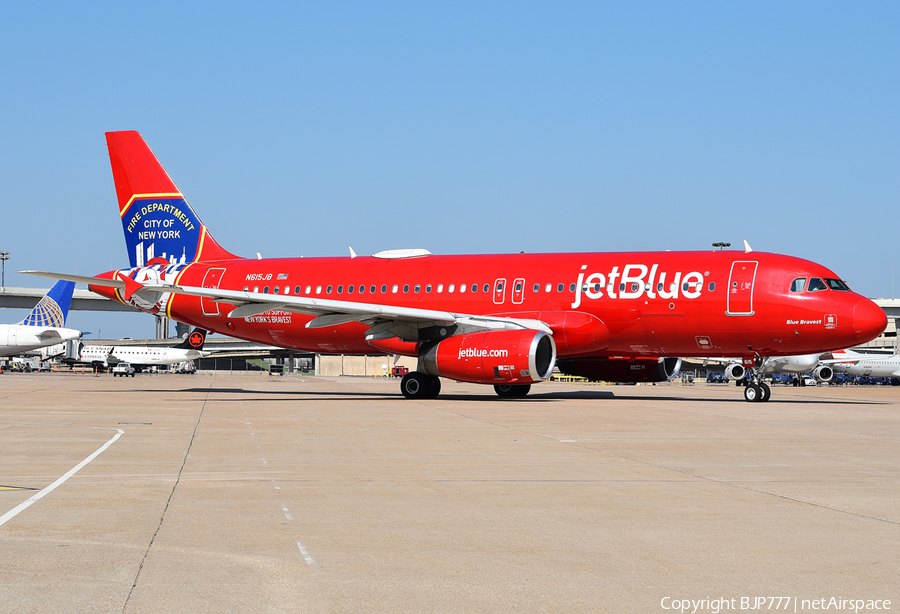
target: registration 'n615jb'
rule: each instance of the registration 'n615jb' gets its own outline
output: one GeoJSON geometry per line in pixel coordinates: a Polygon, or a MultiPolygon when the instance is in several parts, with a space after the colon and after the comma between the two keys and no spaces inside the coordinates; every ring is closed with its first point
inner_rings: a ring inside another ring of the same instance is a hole
{"type": "Polygon", "coordinates": [[[400,388],[407,398],[434,398],[440,393],[440,377],[494,386],[500,396],[525,396],[532,384],[548,379],[556,366],[564,373],[617,382],[663,382],[677,371],[682,356],[739,358],[747,369],[746,400],[768,400],[770,393],[755,367],[765,357],[810,354],[855,346],[877,337],[886,326],[886,313],[871,301],[849,289],[836,273],[814,262],[777,254],[745,251],[582,253],[438,256],[421,249],[391,250],[364,257],[324,258],[245,259],[228,252],[211,235],[137,131],[106,133],[130,266],[91,277],[43,273],[53,277],[88,283],[92,291],[149,312],[226,335],[301,351],[348,354],[396,354],[418,357],[418,368],[404,377],[400,388]]]}

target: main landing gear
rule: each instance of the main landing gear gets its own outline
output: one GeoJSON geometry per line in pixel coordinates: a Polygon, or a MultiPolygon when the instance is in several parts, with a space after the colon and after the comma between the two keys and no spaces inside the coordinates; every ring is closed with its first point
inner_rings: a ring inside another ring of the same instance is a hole
{"type": "MultiPolygon", "coordinates": [[[[438,377],[418,371],[414,371],[406,374],[401,381],[401,391],[406,399],[434,399],[439,395],[441,388],[441,383],[438,377]]],[[[502,385],[494,385],[494,389],[497,395],[503,398],[520,398],[526,396],[531,388],[530,384],[519,385],[506,384],[502,385]]]]}
{"type": "Polygon", "coordinates": [[[531,386],[530,384],[519,385],[505,384],[503,385],[494,385],[494,390],[498,396],[506,398],[518,398],[526,396],[530,390],[531,386]]]}
{"type": "Polygon", "coordinates": [[[401,391],[405,398],[410,399],[434,399],[439,395],[441,388],[441,383],[439,377],[420,372],[414,371],[406,374],[401,381],[401,391]]]}

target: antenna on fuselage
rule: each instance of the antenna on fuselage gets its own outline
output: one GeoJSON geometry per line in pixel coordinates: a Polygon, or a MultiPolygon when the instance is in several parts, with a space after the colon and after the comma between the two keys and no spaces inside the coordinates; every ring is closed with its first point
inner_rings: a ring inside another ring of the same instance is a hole
{"type": "Polygon", "coordinates": [[[753,251],[746,239],[744,240],[743,240],[745,251],[745,253],[749,253],[753,251]]]}

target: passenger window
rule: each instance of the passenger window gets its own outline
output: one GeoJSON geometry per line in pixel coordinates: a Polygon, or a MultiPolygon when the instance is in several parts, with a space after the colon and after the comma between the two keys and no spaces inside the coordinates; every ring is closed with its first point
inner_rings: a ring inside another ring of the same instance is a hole
{"type": "Polygon", "coordinates": [[[557,292],[561,293],[564,289],[564,285],[563,283],[559,283],[557,287],[557,292]]]}
{"type": "MultiPolygon", "coordinates": [[[[300,294],[301,292],[301,288],[299,285],[295,287],[294,293],[296,294],[300,294]]],[[[307,286],[306,294],[307,293],[308,295],[309,291],[309,286],[307,286]]]]}
{"type": "Polygon", "coordinates": [[[520,282],[518,283],[516,283],[515,290],[517,292],[521,292],[522,290],[522,283],[520,282]]]}
{"type": "Polygon", "coordinates": [[[663,289],[663,285],[662,283],[658,283],[657,286],[657,292],[661,292],[663,289]]]}
{"type": "Polygon", "coordinates": [[[321,285],[317,285],[316,290],[316,295],[321,294],[322,290],[322,286],[321,285]]]}
{"type": "Polygon", "coordinates": [[[483,287],[483,292],[485,293],[489,293],[490,291],[490,285],[488,284],[484,284],[483,287]]]}
{"type": "Polygon", "coordinates": [[[420,284],[416,284],[414,288],[414,292],[417,293],[419,293],[421,289],[421,285],[420,284]]]}
{"type": "Polygon", "coordinates": [[[437,292],[440,293],[444,292],[443,291],[443,284],[438,284],[437,288],[437,292]]]}
{"type": "Polygon", "coordinates": [[[811,278],[809,282],[808,289],[809,292],[813,292],[817,291],[826,290],[827,287],[823,281],[819,278],[811,278]]]}
{"type": "Polygon", "coordinates": [[[399,286],[396,284],[395,283],[392,287],[392,293],[397,293],[398,291],[399,286]]]}
{"type": "Polygon", "coordinates": [[[625,285],[624,283],[620,283],[619,286],[619,291],[621,292],[625,290],[625,285]]]}
{"type": "Polygon", "coordinates": [[[311,290],[311,286],[309,285],[308,284],[305,288],[305,294],[310,294],[311,290]]]}
{"type": "MultiPolygon", "coordinates": [[[[373,285],[371,285],[369,290],[372,294],[376,293],[376,287],[373,283],[373,285]]],[[[383,289],[382,291],[384,291],[383,289]]]]}
{"type": "Polygon", "coordinates": [[[432,286],[431,284],[427,284],[426,287],[426,293],[430,293],[432,290],[432,286]]]}
{"type": "Polygon", "coordinates": [[[404,293],[408,293],[409,291],[409,286],[410,285],[406,284],[403,287],[403,291],[404,293]]]}
{"type": "Polygon", "coordinates": [[[466,284],[462,283],[464,284],[460,284],[459,289],[460,293],[464,293],[466,290],[466,284]]]}
{"type": "Polygon", "coordinates": [[[576,287],[576,284],[574,283],[570,283],[569,290],[569,292],[574,292],[576,287]]]}
{"type": "MultiPolygon", "coordinates": [[[[632,282],[631,287],[631,292],[633,293],[638,291],[640,286],[639,287],[639,283],[635,282],[632,282]]],[[[600,285],[598,284],[597,284],[598,286],[600,285]]]]}
{"type": "Polygon", "coordinates": [[[806,282],[806,278],[804,277],[794,279],[791,285],[790,292],[803,292],[806,282]]]}
{"type": "MultiPolygon", "coordinates": [[[[285,286],[283,292],[285,294],[290,294],[290,286],[285,286]]],[[[299,290],[299,287],[298,288],[299,290]]]]}
{"type": "Polygon", "coordinates": [[[332,292],[333,287],[332,285],[328,285],[326,289],[326,294],[331,294],[332,292]]]}
{"type": "MultiPolygon", "coordinates": [[[[354,291],[354,286],[352,285],[348,285],[347,292],[348,290],[348,294],[352,294],[354,291]]],[[[340,292],[340,285],[339,287],[339,294],[340,292]]]]}
{"type": "Polygon", "coordinates": [[[708,286],[708,288],[710,292],[714,291],[716,286],[715,282],[710,282],[708,286]]]}
{"type": "Polygon", "coordinates": [[[343,285],[338,285],[337,289],[337,293],[340,294],[342,294],[343,290],[343,285]]]}
{"type": "Polygon", "coordinates": [[[278,286],[274,286],[273,291],[273,293],[277,295],[278,294],[280,293],[280,287],[278,286]]]}
{"type": "Polygon", "coordinates": [[[264,295],[269,293],[269,286],[265,286],[263,290],[264,295]]]}
{"type": "Polygon", "coordinates": [[[254,286],[253,291],[255,293],[257,293],[259,291],[259,287],[258,286],[254,286]]]}
{"type": "Polygon", "coordinates": [[[244,292],[248,292],[249,291],[249,287],[247,286],[246,285],[243,289],[244,292]]]}
{"type": "Polygon", "coordinates": [[[478,289],[478,284],[473,283],[471,289],[473,293],[477,293],[478,289]]]}
{"type": "MultiPolygon", "coordinates": [[[[387,285],[382,285],[381,288],[381,293],[383,294],[387,292],[387,285]]],[[[373,291],[374,293],[374,290],[373,291]]]]}
{"type": "Polygon", "coordinates": [[[360,285],[358,289],[358,292],[361,294],[365,293],[365,287],[364,285],[360,285]]]}
{"type": "Polygon", "coordinates": [[[448,291],[449,293],[453,293],[455,290],[455,284],[450,284],[448,287],[448,291]]]}
{"type": "Polygon", "coordinates": [[[552,285],[551,283],[547,283],[545,287],[545,291],[546,293],[550,293],[552,290],[552,285]]]}

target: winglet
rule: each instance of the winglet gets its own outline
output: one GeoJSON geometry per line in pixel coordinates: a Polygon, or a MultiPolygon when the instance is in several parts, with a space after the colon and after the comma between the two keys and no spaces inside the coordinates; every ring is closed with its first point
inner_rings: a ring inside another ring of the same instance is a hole
{"type": "Polygon", "coordinates": [[[753,251],[751,247],[746,239],[744,239],[744,243],[745,253],[749,253],[753,251]]]}

